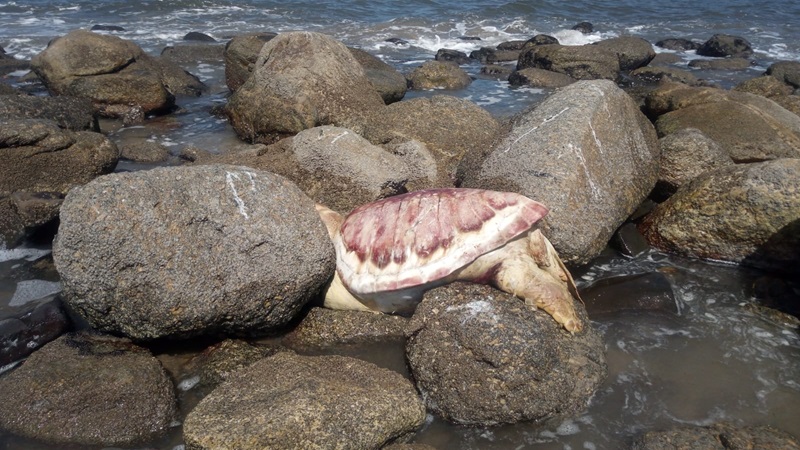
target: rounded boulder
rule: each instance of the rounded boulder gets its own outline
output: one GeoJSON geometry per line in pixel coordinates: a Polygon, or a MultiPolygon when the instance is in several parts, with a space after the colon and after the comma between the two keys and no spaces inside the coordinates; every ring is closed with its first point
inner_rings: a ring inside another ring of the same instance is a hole
{"type": "Polygon", "coordinates": [[[259,335],[287,323],[333,274],[334,254],[326,231],[315,210],[313,201],[289,181],[275,174],[237,166],[212,165],[208,166],[160,168],[147,171],[107,175],[69,193],[62,206],[60,231],[54,244],[54,260],[62,278],[65,300],[95,328],[137,339],[180,338],[211,334],[259,335]]]}

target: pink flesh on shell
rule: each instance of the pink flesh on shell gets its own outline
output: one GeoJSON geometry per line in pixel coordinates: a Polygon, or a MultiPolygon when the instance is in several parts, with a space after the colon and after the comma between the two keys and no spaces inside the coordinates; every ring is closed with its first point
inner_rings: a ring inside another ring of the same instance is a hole
{"type": "Polygon", "coordinates": [[[516,193],[451,188],[424,190],[387,198],[357,208],[347,216],[334,240],[337,257],[337,269],[344,284],[355,295],[397,290],[430,283],[446,277],[485,253],[503,245],[528,229],[548,213],[544,205],[516,193]]]}

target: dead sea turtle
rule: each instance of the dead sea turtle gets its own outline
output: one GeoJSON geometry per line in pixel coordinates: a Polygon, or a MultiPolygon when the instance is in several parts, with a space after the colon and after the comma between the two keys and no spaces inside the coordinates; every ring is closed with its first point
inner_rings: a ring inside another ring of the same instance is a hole
{"type": "Polygon", "coordinates": [[[573,296],[580,300],[572,277],[545,236],[533,226],[549,212],[544,205],[519,194],[475,189],[446,188],[416,191],[363,205],[353,210],[346,218],[319,204],[317,208],[334,244],[337,260],[335,276],[326,293],[324,305],[332,309],[365,310],[405,314],[413,312],[425,291],[457,280],[489,284],[523,299],[527,304],[544,309],[569,332],[581,331],[582,325],[573,308],[573,296]]]}

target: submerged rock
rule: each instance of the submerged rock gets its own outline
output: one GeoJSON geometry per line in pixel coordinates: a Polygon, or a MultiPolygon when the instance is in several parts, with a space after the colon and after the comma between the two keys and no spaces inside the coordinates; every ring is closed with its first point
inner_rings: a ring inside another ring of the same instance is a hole
{"type": "Polygon", "coordinates": [[[79,444],[97,446],[129,446],[152,439],[165,433],[175,418],[175,398],[172,382],[157,360],[149,352],[125,339],[85,333],[70,333],[46,345],[29,357],[22,366],[0,379],[0,428],[22,436],[60,444],[79,444]]]}
{"type": "Polygon", "coordinates": [[[563,88],[534,109],[515,117],[505,135],[494,146],[466,155],[459,167],[459,173],[465,187],[517,192],[543,203],[550,209],[543,222],[543,230],[566,263],[585,264],[604,249],[615,231],[649,194],[657,179],[659,151],[655,133],[651,124],[639,110],[631,97],[610,81],[580,81],[563,88]]]}
{"type": "Polygon", "coordinates": [[[639,227],[654,246],[677,254],[715,260],[720,260],[796,273],[800,267],[800,194],[800,159],[779,159],[760,163],[740,164],[707,172],[682,188],[645,218],[639,227]]]}
{"type": "Polygon", "coordinates": [[[706,427],[687,427],[661,431],[650,431],[642,434],[631,446],[631,450],[669,450],[680,449],[715,450],[761,449],[763,450],[794,449],[800,448],[800,440],[785,432],[769,426],[756,426],[744,427],[727,423],[721,423],[706,427]]]}
{"type": "Polygon", "coordinates": [[[406,354],[417,386],[431,411],[455,423],[482,426],[542,419],[576,414],[585,409],[591,397],[605,377],[607,371],[602,341],[589,322],[584,309],[576,303],[577,315],[586,325],[583,331],[574,335],[568,333],[544,311],[535,310],[517,298],[487,286],[467,283],[452,283],[426,293],[407,328],[408,340],[406,354]]]}
{"type": "Polygon", "coordinates": [[[600,314],[617,313],[623,311],[640,311],[645,310],[658,311],[676,314],[681,313],[681,307],[674,294],[669,278],[658,272],[618,276],[600,279],[581,291],[581,296],[585,303],[587,312],[593,317],[600,314]]]}
{"type": "Polygon", "coordinates": [[[71,328],[71,322],[63,308],[59,299],[53,299],[39,304],[15,316],[0,320],[0,368],[29,355],[42,346],[55,339],[71,328]]]}
{"type": "Polygon", "coordinates": [[[188,449],[194,450],[227,447],[240,449],[353,448],[376,449],[407,436],[421,426],[425,418],[425,409],[412,384],[397,373],[354,358],[338,356],[301,356],[290,353],[280,353],[272,357],[261,360],[238,372],[201,401],[187,417],[184,426],[184,438],[188,449]]]}
{"type": "Polygon", "coordinates": [[[98,329],[138,339],[179,338],[213,334],[258,335],[287,324],[333,274],[334,252],[327,233],[312,203],[293,183],[275,174],[237,166],[198,166],[163,168],[107,176],[72,191],[62,206],[61,225],[52,253],[63,282],[65,301],[98,329]]]}

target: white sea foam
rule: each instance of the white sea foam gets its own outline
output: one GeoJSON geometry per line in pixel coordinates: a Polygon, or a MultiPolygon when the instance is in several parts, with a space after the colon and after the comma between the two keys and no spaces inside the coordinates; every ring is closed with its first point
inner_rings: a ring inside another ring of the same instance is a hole
{"type": "Polygon", "coordinates": [[[22,281],[18,283],[14,294],[9,302],[9,306],[15,307],[24,305],[26,303],[59,293],[62,290],[60,282],[55,282],[35,279],[22,281]]]}
{"type": "Polygon", "coordinates": [[[21,247],[21,248],[8,249],[0,248],[0,262],[3,262],[15,260],[22,260],[33,261],[46,255],[52,252],[48,249],[43,249],[25,248],[21,247]]]}

